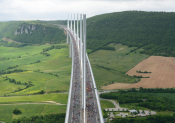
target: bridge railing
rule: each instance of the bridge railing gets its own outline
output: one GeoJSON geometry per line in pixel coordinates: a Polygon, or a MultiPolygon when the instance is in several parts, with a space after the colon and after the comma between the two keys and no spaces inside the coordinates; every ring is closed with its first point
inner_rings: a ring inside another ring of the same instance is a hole
{"type": "Polygon", "coordinates": [[[97,89],[94,77],[93,73],[89,59],[87,54],[86,52],[86,56],[87,60],[90,70],[92,78],[92,80],[94,88],[95,94],[97,101],[98,110],[101,123],[104,123],[104,121],[101,108],[99,97],[97,90],[97,89]]]}
{"type": "Polygon", "coordinates": [[[71,74],[70,84],[69,91],[69,95],[68,99],[67,108],[65,120],[65,123],[68,123],[69,119],[70,111],[70,105],[71,99],[72,89],[73,77],[73,73],[74,59],[74,55],[73,44],[72,37],[66,29],[64,28],[67,32],[71,38],[70,37],[72,44],[72,61],[71,74]]]}

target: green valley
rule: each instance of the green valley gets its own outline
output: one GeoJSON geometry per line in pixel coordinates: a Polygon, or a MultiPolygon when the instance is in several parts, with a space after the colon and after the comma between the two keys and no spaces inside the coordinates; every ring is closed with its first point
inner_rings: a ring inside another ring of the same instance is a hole
{"type": "MultiPolygon", "coordinates": [[[[174,22],[175,18],[175,12],[154,12],[132,11],[125,11],[99,15],[87,19],[87,51],[98,90],[103,93],[99,96],[102,98],[106,98],[106,100],[100,100],[103,116],[107,118],[109,113],[119,114],[119,111],[104,111],[108,108],[115,108],[115,104],[108,100],[109,99],[120,103],[122,108],[148,110],[155,110],[159,116],[152,116],[144,118],[130,116],[127,118],[121,118],[121,116],[116,116],[112,122],[130,122],[136,120],[135,122],[142,122],[142,120],[158,119],[163,117],[174,118],[175,105],[173,101],[175,100],[174,96],[174,92],[164,92],[161,87],[158,92],[149,91],[149,89],[144,92],[138,92],[144,88],[139,89],[123,90],[109,90],[114,92],[106,93],[106,90],[101,89],[104,86],[117,83],[130,84],[137,84],[143,77],[131,76],[125,73],[144,60],[153,55],[158,56],[175,57],[175,44],[174,40],[175,24],[174,22]]],[[[36,20],[38,21],[20,21],[0,22],[0,95],[0,121],[3,121],[7,123],[18,122],[16,119],[32,119],[33,116],[41,119],[45,116],[53,114],[53,117],[57,115],[62,115],[60,121],[64,120],[68,98],[68,94],[70,82],[72,60],[69,56],[69,44],[66,44],[66,32],[58,26],[61,24],[66,25],[68,21],[42,21],[36,20]],[[18,115],[13,114],[14,109],[19,109],[22,113],[18,115]]],[[[122,110],[125,113],[129,111],[122,110]]],[[[145,71],[139,71],[142,73],[145,71]]]]}

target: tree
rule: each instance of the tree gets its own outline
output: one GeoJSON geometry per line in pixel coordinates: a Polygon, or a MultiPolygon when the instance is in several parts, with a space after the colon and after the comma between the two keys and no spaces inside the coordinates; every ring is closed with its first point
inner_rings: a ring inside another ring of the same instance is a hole
{"type": "Polygon", "coordinates": [[[13,110],[13,114],[18,115],[22,113],[19,109],[17,109],[17,108],[13,110]]]}

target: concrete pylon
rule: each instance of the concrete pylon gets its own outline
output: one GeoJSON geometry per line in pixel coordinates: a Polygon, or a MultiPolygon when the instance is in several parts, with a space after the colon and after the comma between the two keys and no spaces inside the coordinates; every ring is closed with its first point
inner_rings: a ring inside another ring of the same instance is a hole
{"type": "Polygon", "coordinates": [[[70,47],[69,54],[69,58],[72,58],[72,42],[70,40],[70,45],[69,49],[70,47]]]}
{"type": "Polygon", "coordinates": [[[79,38],[78,25],[78,13],[77,16],[77,44],[79,50],[79,38]]]}
{"type": "Polygon", "coordinates": [[[69,15],[68,13],[67,25],[67,29],[69,29],[69,15]]]}
{"type": "MultiPolygon", "coordinates": [[[[67,24],[67,28],[69,31],[69,14],[68,17],[67,24]]],[[[67,45],[69,42],[69,36],[67,31],[67,45]]]]}
{"type": "Polygon", "coordinates": [[[76,40],[76,36],[75,25],[75,13],[74,15],[74,37],[76,40]]]}
{"type": "Polygon", "coordinates": [[[68,31],[67,33],[67,43],[66,41],[67,45],[69,41],[68,31]]]}
{"type": "Polygon", "coordinates": [[[72,13],[71,15],[71,33],[72,31],[72,13]]]}
{"type": "Polygon", "coordinates": [[[86,115],[86,15],[83,15],[83,78],[84,88],[83,86],[84,94],[83,92],[84,96],[84,109],[83,107],[84,111],[84,123],[86,123],[87,119],[85,113],[86,115]]]}
{"type": "Polygon", "coordinates": [[[83,66],[82,61],[82,14],[80,14],[80,51],[79,49],[80,53],[80,59],[81,71],[82,75],[81,73],[82,77],[81,79],[82,83],[82,109],[84,109],[84,93],[83,86],[84,88],[83,79],[83,68],[82,64],[83,66]]]}

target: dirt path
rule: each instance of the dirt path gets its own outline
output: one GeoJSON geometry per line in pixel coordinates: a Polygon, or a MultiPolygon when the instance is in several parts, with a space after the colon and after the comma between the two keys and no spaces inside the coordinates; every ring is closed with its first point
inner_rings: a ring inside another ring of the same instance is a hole
{"type": "Polygon", "coordinates": [[[1,105],[17,105],[30,104],[43,104],[56,105],[66,105],[68,104],[63,104],[57,103],[53,101],[43,101],[41,102],[26,103],[14,103],[4,104],[0,104],[1,105]]]}
{"type": "Polygon", "coordinates": [[[21,42],[19,42],[9,39],[5,37],[1,38],[3,39],[3,41],[13,42],[16,43],[21,44],[21,42]]]}
{"type": "Polygon", "coordinates": [[[102,98],[99,100],[106,100],[112,102],[114,104],[115,108],[107,108],[104,110],[109,111],[107,110],[112,111],[127,111],[127,108],[121,108],[115,101],[107,99],[102,99],[102,98]]]}

